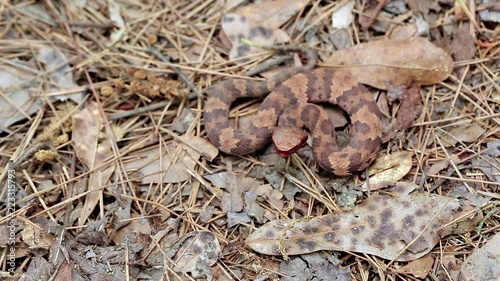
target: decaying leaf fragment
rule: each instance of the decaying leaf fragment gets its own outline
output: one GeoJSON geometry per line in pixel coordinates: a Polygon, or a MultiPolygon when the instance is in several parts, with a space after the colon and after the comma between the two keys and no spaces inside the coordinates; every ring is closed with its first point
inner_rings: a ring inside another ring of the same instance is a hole
{"type": "Polygon", "coordinates": [[[373,41],[355,46],[351,48],[341,50],[334,52],[330,58],[326,61],[325,66],[336,67],[348,72],[360,82],[377,88],[386,90],[391,87],[414,85],[431,85],[442,81],[447,78],[453,69],[453,61],[450,55],[424,38],[417,37],[400,40],[385,40],[373,41]]]}
{"type": "Polygon", "coordinates": [[[172,257],[172,259],[175,263],[174,271],[181,272],[191,272],[194,278],[197,278],[207,276],[210,281],[210,278],[213,274],[210,267],[216,262],[221,252],[220,244],[214,234],[208,231],[193,231],[180,238],[179,241],[167,250],[167,254],[172,257]]]}
{"type": "Polygon", "coordinates": [[[389,260],[404,261],[413,260],[423,256],[431,250],[441,237],[450,233],[449,229],[441,227],[454,219],[454,214],[460,204],[458,200],[439,195],[415,192],[410,191],[418,187],[411,183],[397,183],[394,192],[402,192],[394,196],[384,195],[372,195],[362,204],[347,212],[327,215],[310,219],[294,220],[289,219],[272,221],[259,228],[247,238],[246,243],[250,248],[260,253],[271,255],[297,255],[322,250],[351,251],[375,255],[389,260]]]}
{"type": "Polygon", "coordinates": [[[412,159],[413,153],[408,151],[397,151],[397,152],[387,155],[381,157],[377,157],[373,164],[368,168],[368,173],[370,177],[367,184],[366,181],[362,186],[363,190],[368,190],[368,186],[372,190],[377,190],[389,186],[393,185],[405,176],[410,170],[412,166],[412,159]]]}

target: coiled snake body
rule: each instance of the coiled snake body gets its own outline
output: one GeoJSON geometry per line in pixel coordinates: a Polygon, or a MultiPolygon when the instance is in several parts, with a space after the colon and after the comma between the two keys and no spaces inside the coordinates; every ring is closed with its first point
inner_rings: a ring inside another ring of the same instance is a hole
{"type": "Polygon", "coordinates": [[[276,126],[291,125],[307,129],[313,137],[312,147],[318,163],[326,170],[341,176],[350,175],[366,168],[373,160],[380,147],[382,131],[381,114],[369,91],[346,73],[329,68],[310,70],[315,62],[313,58],[306,67],[289,69],[277,75],[266,82],[255,82],[239,79],[230,79],[210,87],[207,91],[208,97],[205,104],[204,122],[208,137],[212,143],[218,147],[223,152],[235,155],[243,155],[255,152],[266,146],[269,142],[276,126]],[[236,129],[230,125],[228,118],[229,110],[232,103],[239,98],[250,97],[256,98],[268,95],[263,101],[251,122],[250,126],[244,130],[236,129]],[[334,136],[335,129],[326,112],[319,106],[313,103],[329,103],[337,105],[349,115],[351,123],[351,138],[348,144],[342,148],[338,145],[334,136]]]}

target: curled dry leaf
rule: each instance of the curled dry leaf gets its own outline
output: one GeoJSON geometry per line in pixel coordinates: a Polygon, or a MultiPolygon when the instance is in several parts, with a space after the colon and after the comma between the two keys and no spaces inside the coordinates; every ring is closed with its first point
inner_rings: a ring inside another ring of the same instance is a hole
{"type": "Polygon", "coordinates": [[[413,153],[408,151],[399,151],[392,154],[386,155],[382,157],[377,157],[373,164],[368,168],[368,173],[370,177],[367,184],[366,181],[362,186],[363,190],[368,190],[368,185],[370,188],[370,190],[377,190],[389,186],[393,185],[405,176],[410,170],[412,166],[412,159],[413,153]]]}
{"type": "Polygon", "coordinates": [[[443,196],[432,194],[415,192],[409,193],[407,189],[414,189],[418,187],[411,183],[398,183],[394,190],[404,192],[396,196],[382,195],[371,195],[364,203],[347,212],[327,215],[310,219],[295,220],[289,219],[272,221],[259,228],[247,238],[246,243],[250,248],[260,253],[271,255],[296,255],[323,250],[352,251],[375,255],[386,259],[400,261],[409,261],[422,257],[430,251],[440,239],[441,235],[450,233],[446,228],[441,227],[454,219],[453,215],[460,205],[458,200],[443,196]]]}
{"type": "Polygon", "coordinates": [[[178,242],[168,250],[175,252],[174,257],[172,258],[175,263],[174,271],[181,272],[191,272],[194,278],[212,275],[210,267],[216,262],[221,252],[221,248],[217,239],[213,233],[206,231],[193,231],[180,238],[178,242]]]}
{"type": "Polygon", "coordinates": [[[398,25],[389,33],[389,38],[393,40],[400,40],[410,38],[416,35],[418,30],[418,27],[416,23],[410,23],[402,25],[398,25]]]}
{"type": "Polygon", "coordinates": [[[300,10],[308,4],[311,0],[277,0],[275,1],[266,1],[248,5],[243,7],[232,13],[226,14],[222,20],[222,28],[225,34],[231,42],[232,46],[229,57],[232,59],[242,57],[261,51],[246,44],[242,43],[241,39],[247,39],[252,42],[259,45],[271,45],[279,41],[286,42],[289,38],[278,29],[282,25],[300,10]],[[277,40],[284,37],[287,40],[277,40]]]}
{"type": "Polygon", "coordinates": [[[414,85],[428,85],[440,82],[447,78],[453,69],[453,61],[450,55],[430,42],[426,39],[417,37],[401,40],[384,40],[374,41],[358,45],[351,48],[337,51],[325,62],[326,66],[338,67],[356,77],[359,82],[370,85],[377,88],[386,90],[391,87],[414,85]]]}

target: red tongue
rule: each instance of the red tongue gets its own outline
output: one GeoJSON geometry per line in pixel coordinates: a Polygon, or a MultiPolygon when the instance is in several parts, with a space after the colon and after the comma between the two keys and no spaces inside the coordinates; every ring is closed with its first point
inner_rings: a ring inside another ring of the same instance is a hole
{"type": "Polygon", "coordinates": [[[274,146],[278,154],[283,157],[287,157],[294,153],[307,141],[308,135],[305,131],[297,127],[293,126],[280,126],[275,128],[274,127],[272,138],[274,146]]]}

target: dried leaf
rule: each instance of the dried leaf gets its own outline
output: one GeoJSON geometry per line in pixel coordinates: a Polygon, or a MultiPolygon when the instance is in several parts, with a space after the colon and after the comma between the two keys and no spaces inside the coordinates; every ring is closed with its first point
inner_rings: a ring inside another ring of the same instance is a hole
{"type": "Polygon", "coordinates": [[[487,131],[482,126],[474,122],[475,123],[465,124],[461,125],[449,131],[447,134],[443,134],[441,137],[442,142],[445,147],[452,147],[456,145],[460,141],[465,143],[469,143],[477,141],[480,136],[487,131]]]}
{"type": "Polygon", "coordinates": [[[377,88],[386,90],[392,87],[415,85],[428,85],[440,82],[447,78],[453,69],[453,60],[445,51],[437,47],[426,39],[418,37],[402,40],[382,40],[361,44],[348,49],[340,50],[336,52],[326,61],[326,65],[331,66],[338,67],[356,77],[359,82],[370,85],[377,88]]]}
{"type": "Polygon", "coordinates": [[[51,234],[46,231],[43,227],[36,225],[29,224],[25,224],[24,228],[21,232],[21,236],[23,240],[29,247],[34,248],[39,248],[48,249],[52,246],[55,241],[55,237],[51,234]]]}
{"type": "Polygon", "coordinates": [[[428,254],[418,259],[412,261],[397,270],[397,272],[402,273],[411,274],[418,278],[422,278],[422,279],[426,277],[432,268],[434,261],[432,254],[428,254]]]}
{"type": "Polygon", "coordinates": [[[226,181],[224,189],[226,190],[223,195],[221,202],[221,207],[224,212],[239,212],[243,210],[244,200],[244,195],[247,191],[261,184],[258,181],[252,178],[248,177],[242,177],[238,176],[233,172],[229,169],[227,174],[226,181]]]}
{"type": "Polygon", "coordinates": [[[172,247],[176,253],[173,259],[175,262],[175,266],[172,270],[179,272],[191,272],[194,278],[197,278],[205,276],[212,276],[211,267],[217,260],[221,252],[221,248],[217,239],[213,233],[206,231],[193,231],[184,236],[172,247]]]}
{"type": "Polygon", "coordinates": [[[148,220],[142,216],[137,213],[132,214],[132,218],[128,224],[118,229],[113,237],[113,241],[117,244],[121,244],[125,243],[125,239],[128,234],[140,234],[151,235],[152,229],[150,225],[148,220]]]}
{"type": "Polygon", "coordinates": [[[196,136],[181,136],[181,140],[184,142],[184,146],[188,146],[189,148],[194,150],[198,153],[202,155],[203,157],[209,161],[213,161],[220,151],[209,141],[207,139],[196,136]]]}
{"type": "Polygon", "coordinates": [[[479,15],[481,19],[481,21],[488,21],[500,23],[500,3],[496,3],[497,7],[497,10],[493,9],[489,10],[485,10],[479,11],[479,15]]]}
{"type": "Polygon", "coordinates": [[[226,186],[226,184],[227,172],[221,172],[212,174],[202,176],[209,181],[215,186],[219,187],[220,188],[225,188],[226,186]]]}
{"type": "Polygon", "coordinates": [[[51,272],[53,268],[52,264],[48,262],[45,258],[41,257],[37,257],[35,256],[30,262],[28,267],[18,280],[20,281],[43,280],[50,280],[47,277],[51,276],[51,272]]]}
{"type": "MultiPolygon", "coordinates": [[[[35,76],[20,70],[2,65],[0,68],[0,89],[3,93],[0,97],[0,111],[2,115],[0,119],[0,130],[4,130],[14,123],[27,118],[36,112],[40,110],[43,105],[43,100],[30,93],[30,87],[36,87],[38,83],[34,82],[30,82],[35,76]]],[[[33,68],[32,72],[37,72],[33,68]]],[[[23,66],[27,68],[29,66],[23,66]]]]}
{"type": "MultiPolygon", "coordinates": [[[[49,74],[48,77],[51,81],[50,80],[50,84],[56,86],[49,90],[49,93],[59,91],[66,90],[78,87],[78,85],[74,82],[72,70],[69,64],[68,60],[64,54],[58,50],[50,47],[44,47],[39,50],[39,53],[37,59],[45,65],[46,70],[49,74]]],[[[59,95],[55,96],[55,100],[64,101],[70,99],[77,103],[82,102],[83,98],[83,91],[75,93],[68,95],[59,95]]]]}
{"type": "Polygon", "coordinates": [[[332,27],[336,29],[341,29],[348,28],[352,22],[354,18],[353,12],[352,11],[354,7],[355,3],[354,1],[349,1],[342,5],[342,6],[332,13],[332,27]]]}
{"type": "Polygon", "coordinates": [[[411,10],[412,10],[414,14],[418,14],[421,13],[425,15],[428,15],[430,10],[434,10],[434,11],[438,12],[442,9],[441,8],[438,3],[432,0],[407,0],[407,3],[410,9],[411,10]]]}
{"type": "Polygon", "coordinates": [[[280,281],[288,281],[311,280],[317,281],[324,280],[346,281],[351,280],[350,275],[350,270],[347,268],[339,269],[338,262],[334,258],[329,255],[314,253],[292,258],[287,261],[283,261],[280,265],[279,272],[285,276],[280,278],[280,281]]]}
{"type": "Polygon", "coordinates": [[[453,39],[451,43],[451,47],[450,51],[456,61],[471,60],[474,56],[476,51],[475,40],[474,36],[470,32],[470,27],[467,23],[456,29],[453,39]]]}
{"type": "Polygon", "coordinates": [[[372,195],[362,204],[347,212],[300,220],[289,219],[272,221],[259,228],[247,238],[246,243],[250,248],[260,253],[271,255],[296,255],[323,250],[352,251],[375,255],[389,260],[404,261],[414,260],[427,254],[440,239],[440,237],[451,225],[444,229],[441,227],[453,220],[453,215],[460,205],[458,200],[438,195],[418,192],[410,193],[405,189],[414,189],[418,187],[411,183],[397,183],[395,190],[403,189],[405,193],[396,196],[382,195],[372,195]]]}
{"type": "Polygon", "coordinates": [[[96,169],[94,168],[102,166],[105,160],[113,157],[110,140],[99,137],[103,128],[103,122],[100,116],[99,107],[96,102],[92,102],[79,112],[75,113],[72,117],[73,127],[72,140],[76,154],[82,163],[86,166],[89,171],[94,170],[89,174],[88,191],[95,190],[87,195],[79,219],[79,225],[83,225],[99,201],[102,197],[102,191],[101,187],[106,185],[115,169],[115,166],[111,164],[107,166],[96,169]]]}
{"type": "Polygon", "coordinates": [[[257,199],[257,195],[251,192],[245,192],[245,207],[246,213],[250,216],[254,217],[257,221],[257,222],[262,223],[262,221],[264,217],[265,211],[259,204],[256,200],[257,199]]]}
{"type": "Polygon", "coordinates": [[[487,151],[484,153],[489,156],[496,157],[500,156],[500,140],[496,139],[498,140],[491,141],[487,143],[487,151]]]}
{"type": "Polygon", "coordinates": [[[271,205],[280,210],[284,208],[285,203],[283,199],[283,193],[277,189],[275,189],[269,184],[263,184],[265,185],[260,185],[250,190],[252,192],[260,196],[264,197],[269,201],[271,205]]]}
{"type": "Polygon", "coordinates": [[[172,128],[173,130],[181,133],[185,133],[191,125],[195,119],[195,115],[192,110],[188,108],[184,108],[181,112],[179,116],[176,116],[172,122],[172,128]]]}
{"type": "Polygon", "coordinates": [[[64,260],[59,267],[57,271],[58,272],[53,274],[55,274],[54,281],[74,281],[85,280],[83,276],[82,277],[76,268],[75,268],[69,263],[65,260],[64,260]]]}
{"type": "Polygon", "coordinates": [[[200,154],[191,148],[184,146],[180,149],[180,153],[176,154],[180,145],[175,142],[173,142],[166,145],[165,151],[162,156],[158,155],[158,147],[152,147],[148,148],[129,154],[131,160],[124,163],[124,167],[131,172],[137,172],[142,176],[141,180],[143,184],[156,183],[177,183],[185,181],[189,179],[192,175],[187,171],[193,171],[197,164],[196,161],[200,156],[200,154]]]}
{"type": "Polygon", "coordinates": [[[403,97],[395,119],[391,123],[388,129],[384,129],[383,142],[385,142],[395,137],[399,133],[404,131],[408,128],[412,126],[414,122],[420,115],[423,105],[421,97],[419,88],[414,88],[406,89],[405,87],[404,92],[404,97],[403,97]]]}
{"type": "Polygon", "coordinates": [[[451,161],[454,161],[452,162],[456,163],[460,161],[459,157],[455,154],[454,153],[448,161],[448,159],[440,161],[431,165],[428,170],[427,173],[429,176],[433,176],[438,174],[443,170],[449,167],[451,161]]]}
{"type": "MultiPolygon", "coordinates": [[[[449,191],[446,195],[446,196],[459,199],[466,199],[468,200],[464,202],[464,205],[463,210],[467,211],[471,211],[476,208],[481,208],[485,206],[490,202],[492,198],[484,195],[473,193],[472,193],[463,185],[454,188],[449,191]],[[468,208],[465,205],[467,204],[471,206],[472,207],[468,208]]],[[[475,225],[471,226],[474,227],[475,225]]]]}
{"type": "Polygon", "coordinates": [[[362,186],[363,190],[367,190],[369,185],[370,190],[377,190],[389,186],[393,185],[405,176],[410,170],[412,166],[412,159],[413,153],[408,151],[400,151],[381,157],[377,157],[373,164],[368,168],[368,174],[371,175],[367,183],[365,182],[362,186]]]}
{"type": "Polygon", "coordinates": [[[500,267],[498,266],[500,262],[500,233],[498,233],[480,248],[476,249],[463,263],[460,271],[459,280],[469,281],[476,280],[500,280],[500,267]]]}
{"type": "MultiPolygon", "coordinates": [[[[480,158],[474,158],[472,161],[473,168],[474,167],[482,171],[488,179],[489,180],[495,182],[500,182],[500,162],[495,158],[491,157],[487,155],[485,155],[480,158]]],[[[495,190],[499,187],[494,187],[495,190]]]]}
{"type": "Polygon", "coordinates": [[[229,57],[233,59],[246,56],[253,53],[260,52],[261,50],[242,43],[241,39],[247,39],[252,42],[259,45],[271,45],[277,42],[278,37],[282,37],[283,33],[278,31],[278,28],[286,22],[300,10],[308,4],[311,0],[278,0],[274,1],[266,1],[248,5],[243,7],[232,13],[226,14],[222,20],[222,29],[232,44],[232,48],[229,57]]]}

